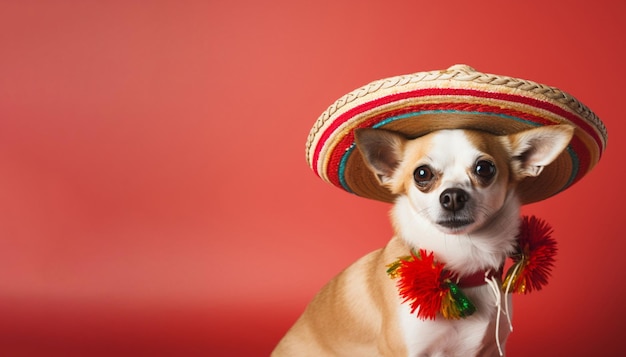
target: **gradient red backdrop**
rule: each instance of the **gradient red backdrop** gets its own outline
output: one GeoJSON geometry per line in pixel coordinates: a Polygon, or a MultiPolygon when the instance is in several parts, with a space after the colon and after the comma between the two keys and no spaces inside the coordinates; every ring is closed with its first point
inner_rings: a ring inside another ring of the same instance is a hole
{"type": "Polygon", "coordinates": [[[43,1],[28,0],[0,2],[0,356],[119,356],[158,355],[265,356],[293,322],[316,291],[330,278],[361,255],[384,245],[391,235],[387,205],[354,197],[323,183],[308,168],[303,157],[306,135],[319,114],[338,97],[372,80],[398,74],[443,68],[463,62],[483,71],[521,77],[560,87],[581,99],[603,119],[609,129],[609,149],[593,173],[555,198],[524,208],[552,223],[561,247],[551,283],[540,293],[515,298],[514,330],[508,346],[509,356],[618,356],[623,343],[625,243],[622,232],[625,126],[619,107],[623,102],[625,7],[621,1],[483,1],[221,1],[43,1]]]}

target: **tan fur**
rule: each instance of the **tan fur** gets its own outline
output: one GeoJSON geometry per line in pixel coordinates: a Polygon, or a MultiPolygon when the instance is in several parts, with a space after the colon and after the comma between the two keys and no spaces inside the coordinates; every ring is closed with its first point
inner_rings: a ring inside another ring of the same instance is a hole
{"type": "Polygon", "coordinates": [[[413,249],[425,248],[434,251],[436,257],[460,275],[473,273],[479,269],[499,269],[507,255],[512,252],[519,219],[519,204],[514,191],[517,182],[523,177],[536,175],[563,150],[571,138],[573,129],[568,126],[538,128],[507,136],[496,136],[476,131],[464,131],[465,138],[480,155],[476,160],[490,160],[496,164],[496,175],[488,182],[481,182],[467,165],[469,154],[459,153],[459,162],[454,154],[447,155],[441,169],[453,172],[436,172],[430,187],[422,191],[415,189],[414,170],[421,165],[438,166],[439,162],[433,162],[434,133],[412,140],[407,140],[396,134],[372,131],[357,133],[357,142],[372,170],[383,184],[399,197],[392,211],[392,222],[396,234],[384,248],[374,251],[358,260],[323,287],[272,353],[273,357],[294,356],[408,356],[410,347],[407,340],[425,356],[499,356],[494,334],[504,343],[509,332],[508,327],[501,324],[497,334],[495,321],[496,309],[493,303],[493,293],[486,285],[464,289],[465,294],[477,305],[477,312],[468,318],[459,320],[446,320],[439,317],[429,323],[427,330],[422,325],[414,331],[427,331],[427,336],[405,335],[410,332],[402,329],[408,322],[399,321],[407,315],[406,308],[398,294],[396,283],[386,273],[386,266],[413,249]],[[448,187],[463,187],[471,192],[472,197],[494,212],[480,207],[481,215],[488,211],[488,217],[462,234],[440,233],[434,223],[425,222],[426,227],[406,226],[419,207],[448,187]]]}
{"type": "Polygon", "coordinates": [[[401,304],[394,281],[386,275],[385,266],[399,257],[407,254],[410,249],[408,245],[397,238],[393,238],[386,247],[366,255],[333,279],[319,292],[273,353],[272,356],[397,356],[407,355],[404,346],[395,316],[396,305],[401,304]]]}
{"type": "MultiPolygon", "coordinates": [[[[418,141],[411,141],[405,144],[405,148],[402,160],[402,163],[414,163],[410,164],[401,165],[401,169],[397,170],[393,178],[394,183],[391,187],[391,191],[396,195],[405,194],[414,183],[411,178],[416,165],[419,161],[426,156],[431,148],[431,141],[432,135],[425,135],[418,141]]],[[[426,192],[436,189],[440,181],[436,179],[433,184],[429,186],[426,192]]]]}
{"type": "MultiPolygon", "coordinates": [[[[489,159],[494,161],[497,167],[510,167],[511,159],[510,153],[507,149],[507,143],[503,141],[502,137],[482,135],[482,132],[467,131],[466,134],[473,145],[483,152],[491,154],[483,158],[489,159]]],[[[511,177],[510,170],[499,170],[497,174],[498,175],[497,179],[503,183],[506,182],[514,184],[518,177],[511,177]]],[[[474,184],[480,185],[479,181],[474,184]]]]}

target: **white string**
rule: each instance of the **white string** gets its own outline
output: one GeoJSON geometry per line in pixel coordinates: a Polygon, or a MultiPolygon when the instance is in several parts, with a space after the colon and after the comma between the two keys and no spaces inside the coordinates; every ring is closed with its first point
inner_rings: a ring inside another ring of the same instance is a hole
{"type": "Polygon", "coordinates": [[[486,272],[485,277],[485,281],[489,286],[494,294],[495,300],[496,298],[497,314],[496,320],[495,333],[496,341],[500,357],[504,355],[502,349],[499,336],[500,316],[502,312],[501,305],[501,291],[495,277],[491,276],[491,277],[488,276],[489,272],[486,272]]]}
{"type": "MultiPolygon", "coordinates": [[[[505,292],[505,296],[508,296],[509,291],[513,280],[513,278],[516,274],[521,264],[516,264],[512,273],[510,276],[511,276],[506,285],[505,292]]],[[[513,331],[513,328],[510,316],[509,315],[508,299],[509,298],[505,299],[505,307],[507,319],[509,323],[509,327],[511,332],[513,331]]]]}

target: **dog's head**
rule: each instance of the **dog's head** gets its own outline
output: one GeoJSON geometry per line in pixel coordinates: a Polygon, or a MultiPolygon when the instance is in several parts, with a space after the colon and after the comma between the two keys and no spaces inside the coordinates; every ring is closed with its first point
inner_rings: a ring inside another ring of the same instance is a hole
{"type": "Polygon", "coordinates": [[[380,129],[360,129],[355,132],[357,146],[370,169],[375,173],[379,181],[395,194],[406,196],[414,210],[442,232],[449,234],[465,234],[478,230],[505,205],[506,199],[515,188],[520,180],[526,177],[539,175],[543,168],[559,156],[571,139],[574,129],[568,125],[557,125],[536,128],[509,135],[499,136],[480,131],[459,129],[436,131],[424,136],[410,140],[397,133],[380,129]]]}

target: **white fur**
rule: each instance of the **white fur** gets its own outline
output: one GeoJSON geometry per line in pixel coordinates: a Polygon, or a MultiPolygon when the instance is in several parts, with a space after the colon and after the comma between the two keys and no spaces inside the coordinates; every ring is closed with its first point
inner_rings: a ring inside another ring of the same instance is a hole
{"type": "Polygon", "coordinates": [[[392,215],[395,219],[395,225],[400,237],[406,241],[410,246],[436,252],[438,259],[445,261],[448,269],[467,272],[468,275],[481,269],[497,269],[513,249],[519,225],[519,199],[512,193],[506,197],[506,204],[497,214],[492,225],[484,229],[467,234],[448,234],[443,232],[414,208],[407,196],[399,196],[392,211],[392,215]]]}
{"type": "MultiPolygon", "coordinates": [[[[465,289],[465,293],[477,304],[477,311],[469,318],[458,320],[452,320],[438,319],[435,324],[431,321],[419,320],[410,311],[410,307],[404,304],[398,307],[399,319],[406,343],[408,357],[428,356],[437,357],[456,357],[477,356],[484,343],[485,338],[491,341],[496,339],[494,322],[497,309],[495,298],[491,292],[483,287],[465,289]]],[[[508,324],[504,323],[499,326],[498,338],[501,342],[503,351],[504,350],[507,337],[510,332],[508,324]]],[[[480,357],[501,356],[497,348],[493,348],[488,351],[482,350],[480,357]]],[[[509,306],[511,306],[511,297],[500,293],[502,298],[509,299],[509,306]]],[[[501,320],[506,321],[505,311],[501,311],[501,320]]]]}

